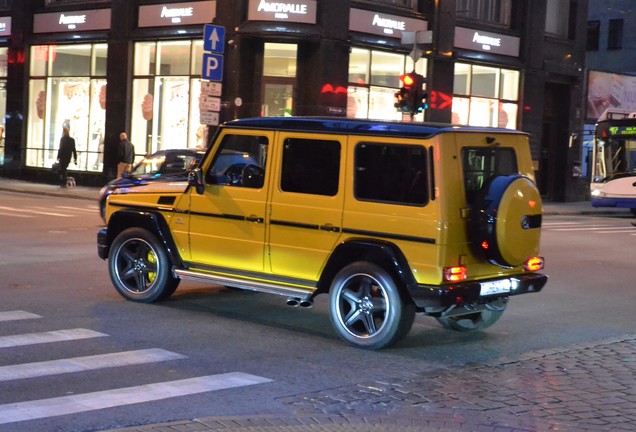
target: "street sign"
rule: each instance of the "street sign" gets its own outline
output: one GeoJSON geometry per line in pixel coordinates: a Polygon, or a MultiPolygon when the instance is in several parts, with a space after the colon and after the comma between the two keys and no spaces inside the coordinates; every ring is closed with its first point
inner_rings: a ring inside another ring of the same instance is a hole
{"type": "Polygon", "coordinates": [[[221,107],[221,100],[219,97],[215,97],[202,95],[200,101],[200,111],[214,111],[219,112],[221,107]]]}
{"type": "Polygon", "coordinates": [[[203,112],[203,110],[200,114],[200,123],[203,124],[211,126],[215,126],[219,125],[219,113],[217,112],[207,111],[203,112]]]}
{"type": "Polygon", "coordinates": [[[210,24],[206,24],[204,27],[204,51],[216,53],[221,54],[224,52],[225,38],[225,28],[223,27],[210,24]]]}
{"type": "Polygon", "coordinates": [[[204,95],[221,97],[222,93],[222,83],[209,81],[201,81],[201,93],[204,95]]]}
{"type": "Polygon", "coordinates": [[[212,81],[221,82],[223,75],[223,55],[214,53],[204,52],[203,54],[202,79],[212,81]]]}

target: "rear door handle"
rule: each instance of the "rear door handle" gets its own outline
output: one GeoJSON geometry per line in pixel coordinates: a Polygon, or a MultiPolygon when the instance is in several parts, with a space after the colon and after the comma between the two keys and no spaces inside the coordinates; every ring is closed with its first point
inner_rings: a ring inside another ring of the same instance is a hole
{"type": "Polygon", "coordinates": [[[251,216],[246,216],[245,219],[248,222],[259,223],[263,223],[264,219],[255,215],[249,215],[251,216]]]}

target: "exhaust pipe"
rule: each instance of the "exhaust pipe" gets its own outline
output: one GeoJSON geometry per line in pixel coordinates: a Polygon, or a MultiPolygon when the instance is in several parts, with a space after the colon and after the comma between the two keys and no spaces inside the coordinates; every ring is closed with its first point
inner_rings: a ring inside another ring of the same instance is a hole
{"type": "Polygon", "coordinates": [[[308,308],[312,307],[314,301],[309,298],[307,298],[305,299],[300,301],[299,306],[304,308],[308,308]]]}
{"type": "Polygon", "coordinates": [[[301,299],[296,297],[289,297],[286,301],[286,303],[288,306],[295,307],[300,305],[301,303],[301,299]]]}

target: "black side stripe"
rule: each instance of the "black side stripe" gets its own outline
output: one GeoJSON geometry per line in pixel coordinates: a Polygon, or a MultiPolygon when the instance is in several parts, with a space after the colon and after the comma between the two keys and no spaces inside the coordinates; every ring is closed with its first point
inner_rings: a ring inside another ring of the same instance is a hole
{"type": "Polygon", "coordinates": [[[361,230],[354,229],[344,228],[343,233],[368,236],[385,238],[387,239],[400,240],[421,243],[431,244],[435,244],[436,242],[434,238],[421,237],[404,235],[381,232],[361,230]]]}
{"type": "MultiPolygon", "coordinates": [[[[435,244],[436,242],[434,238],[412,236],[373,231],[343,228],[341,233],[389,239],[429,244],[435,244]]],[[[319,225],[288,221],[272,220],[271,225],[285,226],[302,229],[319,230],[323,230],[336,232],[340,232],[336,227],[328,230],[319,225]]],[[[225,214],[218,214],[194,212],[186,212],[191,215],[224,219],[242,221],[247,221],[246,217],[241,215],[225,214]]],[[[262,218],[257,221],[262,223],[262,218]]],[[[130,206],[121,206],[125,208],[130,206]]]]}

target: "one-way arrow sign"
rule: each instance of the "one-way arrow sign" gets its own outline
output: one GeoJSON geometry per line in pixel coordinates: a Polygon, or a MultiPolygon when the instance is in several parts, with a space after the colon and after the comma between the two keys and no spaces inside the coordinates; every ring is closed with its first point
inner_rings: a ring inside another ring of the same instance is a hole
{"type": "Polygon", "coordinates": [[[225,38],[225,27],[207,24],[204,27],[204,51],[221,54],[224,52],[225,38]]]}

